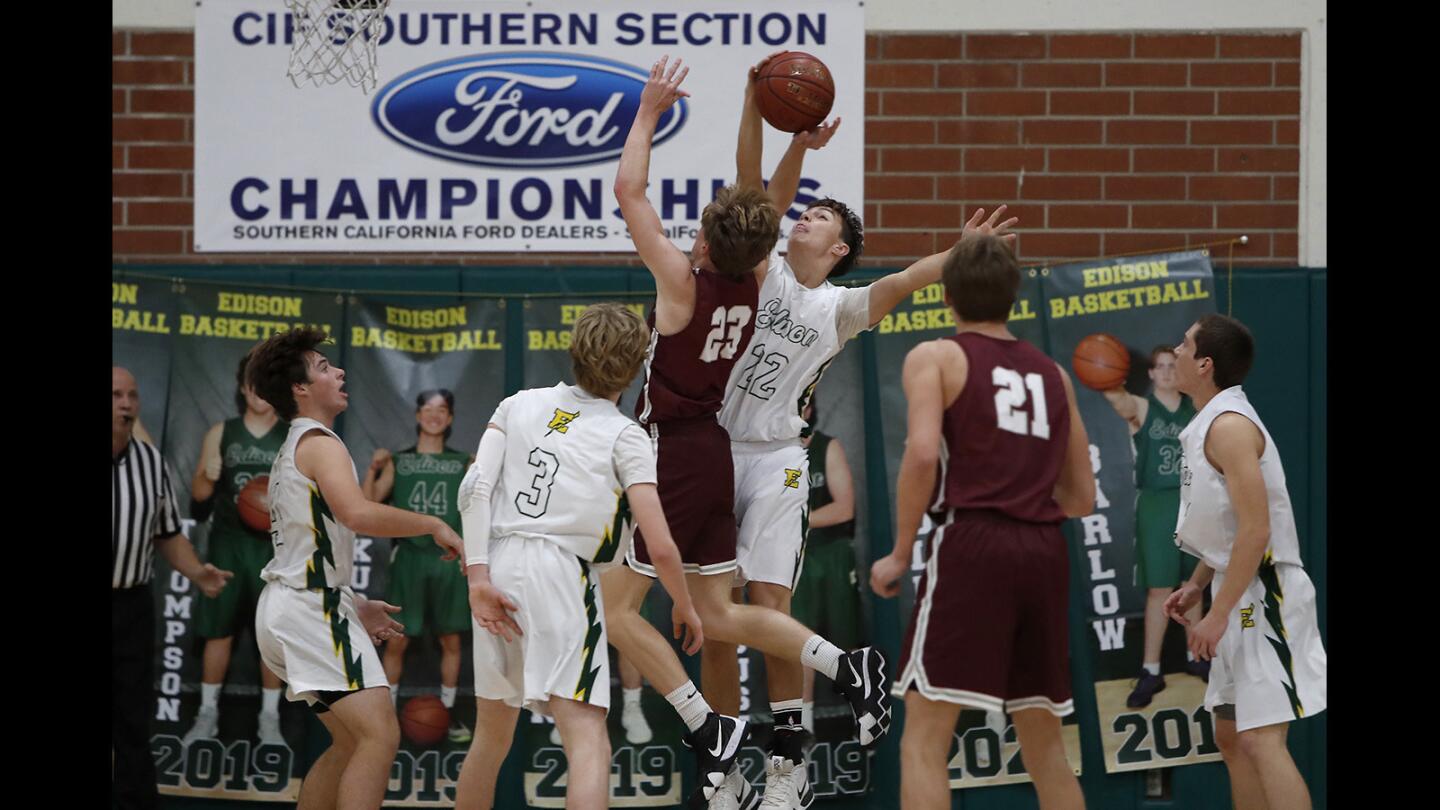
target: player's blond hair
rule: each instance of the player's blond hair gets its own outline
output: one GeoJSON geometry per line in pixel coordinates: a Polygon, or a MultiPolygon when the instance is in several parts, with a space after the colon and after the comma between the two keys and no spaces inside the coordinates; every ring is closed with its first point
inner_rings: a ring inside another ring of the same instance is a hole
{"type": "Polygon", "coordinates": [[[757,189],[732,185],[720,189],[713,200],[702,210],[701,229],[708,245],[710,261],[718,273],[731,277],[743,277],[769,256],[778,240],[779,232],[779,215],[766,192],[757,189]]]}
{"type": "Polygon", "coordinates": [[[617,303],[602,303],[588,306],[575,323],[570,350],[575,383],[595,396],[608,398],[626,389],[639,371],[648,350],[649,338],[645,324],[635,312],[617,303]]]}

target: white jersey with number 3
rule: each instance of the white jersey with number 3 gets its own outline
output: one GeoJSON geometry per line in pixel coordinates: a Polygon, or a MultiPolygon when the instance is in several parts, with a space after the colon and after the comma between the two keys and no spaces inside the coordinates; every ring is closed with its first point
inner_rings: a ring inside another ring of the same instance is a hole
{"type": "Polygon", "coordinates": [[[624,490],[633,484],[657,482],[654,451],[644,430],[606,399],[593,396],[577,386],[561,383],[553,387],[523,390],[501,402],[490,421],[506,434],[504,460],[492,497],[491,538],[511,536],[545,539],[599,568],[623,560],[629,540],[624,490]]]}
{"type": "Polygon", "coordinates": [[[812,290],[799,283],[787,261],[777,256],[772,258],[760,293],[754,333],[744,356],[738,359],[731,374],[719,420],[733,441],[769,441],[799,439],[806,424],[801,415],[824,371],[847,342],[869,326],[869,287],[843,288],[826,281],[812,290]]]}

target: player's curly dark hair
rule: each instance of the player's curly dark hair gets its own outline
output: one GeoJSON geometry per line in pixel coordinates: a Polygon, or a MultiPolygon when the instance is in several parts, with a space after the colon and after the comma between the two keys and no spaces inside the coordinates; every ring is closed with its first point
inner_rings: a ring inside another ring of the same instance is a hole
{"type": "Polygon", "coordinates": [[[1195,359],[1210,358],[1214,366],[1213,383],[1221,390],[1243,383],[1253,364],[1255,352],[1255,342],[1252,334],[1246,326],[1235,318],[1218,314],[1207,314],[1197,321],[1199,327],[1195,334],[1195,359]]]}
{"type": "Polygon", "coordinates": [[[829,278],[838,278],[849,272],[863,253],[864,247],[864,233],[863,224],[859,215],[845,204],[831,198],[824,198],[811,203],[805,210],[821,207],[833,211],[839,219],[841,226],[841,238],[849,248],[849,252],[836,265],[829,274],[829,278]]]}
{"type": "MultiPolygon", "coordinates": [[[[420,392],[416,400],[416,408],[417,414],[429,401],[437,396],[442,397],[448,410],[452,417],[451,426],[447,427],[443,437],[446,441],[450,438],[453,428],[453,417],[455,413],[455,398],[453,392],[444,388],[428,389],[420,392]]],[[[417,421],[416,430],[417,436],[422,431],[417,421]]]]}
{"type": "Polygon", "coordinates": [[[289,331],[277,333],[252,350],[247,370],[248,379],[252,388],[259,397],[271,404],[282,419],[292,421],[298,412],[291,386],[309,382],[307,355],[329,340],[329,335],[322,329],[311,327],[299,327],[289,331]]]}

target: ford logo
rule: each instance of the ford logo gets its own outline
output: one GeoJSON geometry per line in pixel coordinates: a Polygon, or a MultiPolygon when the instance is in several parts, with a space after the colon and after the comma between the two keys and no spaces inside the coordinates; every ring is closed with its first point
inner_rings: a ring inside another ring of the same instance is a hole
{"type": "MultiPolygon", "coordinates": [[[[649,73],[634,66],[599,57],[542,53],[506,53],[456,58],[427,65],[401,75],[383,87],[372,105],[372,119],[387,136],[410,149],[449,160],[502,168],[553,168],[606,162],[619,158],[649,73]]],[[[683,98],[662,115],[652,143],[658,146],[677,132],[686,121],[688,106],[683,98]]]]}

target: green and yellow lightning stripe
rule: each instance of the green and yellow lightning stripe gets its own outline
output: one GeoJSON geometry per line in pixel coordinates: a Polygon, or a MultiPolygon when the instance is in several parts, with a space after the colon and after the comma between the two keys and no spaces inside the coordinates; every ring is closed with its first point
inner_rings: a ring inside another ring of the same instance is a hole
{"type": "Polygon", "coordinates": [[[582,702],[588,702],[601,666],[591,666],[602,632],[602,628],[595,596],[595,584],[591,576],[590,567],[585,560],[577,558],[581,568],[581,584],[588,625],[588,630],[583,643],[583,658],[580,676],[572,699],[582,702]]]}
{"type": "Polygon", "coordinates": [[[631,512],[628,502],[628,497],[623,490],[616,490],[617,499],[615,511],[609,523],[603,532],[601,543],[594,556],[594,562],[600,564],[613,562],[620,544],[620,540],[625,525],[631,518],[631,512]]]}
{"type": "Polygon", "coordinates": [[[1265,607],[1265,617],[1275,637],[1267,635],[1266,639],[1274,650],[1283,668],[1288,681],[1281,682],[1290,702],[1292,710],[1297,719],[1304,717],[1304,709],[1295,686],[1292,655],[1288,643],[1288,635],[1284,627],[1281,615],[1281,607],[1283,603],[1283,595],[1278,579],[1278,571],[1273,560],[1271,551],[1267,550],[1258,571],[1258,575],[1265,592],[1263,603],[1265,607]]]}

